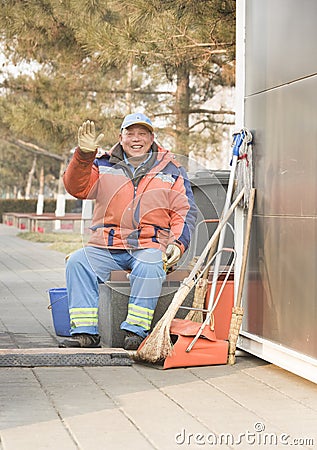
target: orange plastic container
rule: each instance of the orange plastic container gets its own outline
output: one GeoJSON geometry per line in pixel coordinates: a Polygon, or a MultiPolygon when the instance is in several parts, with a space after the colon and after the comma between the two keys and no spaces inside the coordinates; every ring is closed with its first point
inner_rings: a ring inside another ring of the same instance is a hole
{"type": "MultiPolygon", "coordinates": [[[[228,339],[231,317],[232,312],[232,308],[234,304],[234,280],[228,280],[225,286],[218,303],[214,311],[214,318],[215,332],[217,339],[221,339],[226,340],[228,339]]],[[[211,281],[208,286],[206,297],[205,308],[209,305],[207,305],[210,293],[211,285],[211,281]]],[[[217,295],[221,287],[222,282],[218,280],[216,289],[215,300],[217,297],[217,295]]]]}

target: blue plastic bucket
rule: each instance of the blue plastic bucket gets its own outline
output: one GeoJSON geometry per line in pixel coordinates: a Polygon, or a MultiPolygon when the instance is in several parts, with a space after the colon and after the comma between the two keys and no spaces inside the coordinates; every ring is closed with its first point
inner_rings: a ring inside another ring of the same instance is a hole
{"type": "Polygon", "coordinates": [[[66,288],[53,288],[48,290],[49,297],[50,301],[49,309],[53,310],[52,311],[52,317],[56,335],[61,336],[70,336],[70,319],[68,305],[68,297],[66,288]]]}

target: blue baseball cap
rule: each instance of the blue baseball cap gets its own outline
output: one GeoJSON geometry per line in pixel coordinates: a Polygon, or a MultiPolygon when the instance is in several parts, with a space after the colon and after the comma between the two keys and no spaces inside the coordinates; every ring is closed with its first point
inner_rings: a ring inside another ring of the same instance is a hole
{"type": "Polygon", "coordinates": [[[136,124],[143,125],[146,127],[153,133],[154,129],[151,121],[147,116],[142,113],[131,113],[133,114],[128,114],[124,119],[121,126],[121,131],[127,128],[132,125],[136,124]]]}

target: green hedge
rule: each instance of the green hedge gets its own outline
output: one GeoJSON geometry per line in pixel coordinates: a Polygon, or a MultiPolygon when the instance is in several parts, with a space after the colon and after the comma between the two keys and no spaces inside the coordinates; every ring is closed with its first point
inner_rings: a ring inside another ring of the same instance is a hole
{"type": "MultiPolygon", "coordinates": [[[[2,217],[3,213],[7,212],[30,213],[36,213],[37,199],[31,199],[27,200],[23,199],[0,199],[0,214],[1,222],[3,222],[2,217]]],[[[73,199],[69,200],[66,200],[66,213],[80,212],[80,204],[78,200],[73,199]]],[[[56,207],[56,200],[52,199],[44,199],[44,213],[51,213],[55,211],[56,207]]]]}

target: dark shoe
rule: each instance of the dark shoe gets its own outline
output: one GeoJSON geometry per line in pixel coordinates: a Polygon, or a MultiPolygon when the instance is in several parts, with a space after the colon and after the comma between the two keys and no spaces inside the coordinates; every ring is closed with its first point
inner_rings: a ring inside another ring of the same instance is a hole
{"type": "Polygon", "coordinates": [[[143,342],[144,338],[134,333],[130,332],[126,332],[126,336],[124,340],[124,343],[123,348],[126,350],[137,350],[142,342],[143,342]]]}
{"type": "Polygon", "coordinates": [[[100,336],[98,335],[89,334],[85,333],[77,333],[79,334],[75,334],[59,343],[59,347],[62,348],[74,347],[75,348],[96,348],[100,347],[100,336]]]}

